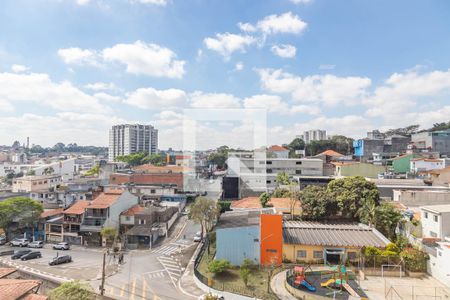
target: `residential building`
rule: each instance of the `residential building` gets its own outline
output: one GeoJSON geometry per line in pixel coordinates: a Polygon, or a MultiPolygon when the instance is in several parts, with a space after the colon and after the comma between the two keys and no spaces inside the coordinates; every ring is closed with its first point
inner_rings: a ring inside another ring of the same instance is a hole
{"type": "Polygon", "coordinates": [[[405,174],[410,172],[411,168],[411,163],[410,165],[411,160],[417,158],[422,157],[418,154],[414,153],[409,153],[411,154],[405,154],[391,159],[391,163],[389,168],[387,168],[397,174],[405,174]]]}
{"type": "Polygon", "coordinates": [[[394,197],[394,191],[397,190],[422,191],[432,191],[430,190],[436,191],[440,190],[444,191],[446,190],[450,190],[448,186],[447,187],[443,186],[433,186],[429,183],[424,182],[424,180],[420,179],[387,179],[367,178],[367,180],[373,182],[377,187],[380,193],[380,197],[387,200],[392,200],[394,197]]]}
{"type": "Polygon", "coordinates": [[[438,280],[449,288],[450,288],[450,240],[446,239],[445,241],[441,242],[437,242],[435,249],[435,253],[429,253],[429,259],[428,266],[429,264],[428,273],[438,280]]]}
{"type": "Polygon", "coordinates": [[[378,154],[378,156],[391,156],[395,154],[398,155],[405,153],[412,138],[405,136],[395,135],[383,138],[380,139],[381,135],[375,134],[370,134],[370,131],[367,137],[362,139],[354,140],[353,145],[354,151],[354,155],[358,157],[362,161],[374,161],[374,154],[378,154]]]}
{"type": "Polygon", "coordinates": [[[430,181],[433,186],[441,186],[450,187],[450,167],[446,167],[446,168],[436,170],[432,170],[428,172],[429,178],[429,183],[430,181]]]}
{"type": "Polygon", "coordinates": [[[312,130],[304,131],[302,135],[298,136],[300,138],[306,143],[304,144],[309,144],[313,141],[318,141],[325,140],[327,139],[327,135],[326,130],[325,130],[315,129],[317,130],[312,130]]]}
{"type": "Polygon", "coordinates": [[[39,176],[26,176],[19,178],[15,178],[13,181],[12,192],[17,193],[21,193],[25,192],[27,193],[44,191],[48,191],[57,187],[61,182],[61,175],[41,175],[39,176]]]}
{"type": "Polygon", "coordinates": [[[153,154],[157,152],[158,144],[158,130],[151,125],[131,124],[114,125],[109,132],[109,161],[114,161],[117,156],[129,155],[135,153],[143,152],[149,154],[153,154]]]}
{"type": "Polygon", "coordinates": [[[317,262],[331,264],[335,265],[344,262],[348,259],[357,259],[361,248],[369,246],[384,248],[390,241],[375,229],[362,224],[329,224],[316,222],[298,221],[285,221],[283,225],[283,257],[286,261],[295,262],[317,262]]]}
{"type": "Polygon", "coordinates": [[[80,245],[84,245],[83,236],[79,234],[81,229],[81,225],[83,221],[85,209],[90,205],[90,201],[82,200],[78,200],[69,208],[63,211],[63,230],[62,234],[63,238],[63,241],[67,242],[71,244],[80,245]]]}
{"type": "Polygon", "coordinates": [[[276,158],[286,158],[286,160],[289,156],[289,149],[287,149],[284,147],[278,145],[274,145],[268,148],[268,155],[269,153],[271,154],[276,158]]]}
{"type": "Polygon", "coordinates": [[[446,129],[448,130],[422,132],[413,134],[411,138],[412,148],[423,151],[431,151],[438,152],[442,155],[450,156],[450,129],[446,129]]]}
{"type": "Polygon", "coordinates": [[[418,207],[424,205],[437,205],[450,204],[450,188],[444,189],[434,190],[430,187],[429,189],[423,190],[408,190],[402,189],[394,190],[393,195],[393,201],[399,202],[408,207],[418,207]]]}
{"type": "MultiPolygon", "coordinates": [[[[232,201],[230,206],[231,210],[235,211],[240,210],[259,210],[263,208],[259,197],[247,197],[240,200],[232,201]]],[[[276,198],[272,197],[267,204],[267,207],[273,208],[275,213],[280,213],[284,215],[291,215],[291,208],[292,200],[289,198],[276,198]]],[[[301,203],[298,199],[293,205],[293,211],[294,215],[301,215],[301,203]]]]}
{"type": "Polygon", "coordinates": [[[421,217],[422,233],[423,237],[430,237],[439,239],[443,241],[446,237],[450,237],[450,204],[443,205],[437,205],[421,206],[421,217]]]}
{"type": "Polygon", "coordinates": [[[85,210],[82,222],[79,230],[84,237],[84,242],[90,245],[98,245],[105,244],[105,241],[101,239],[100,232],[103,227],[111,227],[119,230],[120,220],[120,214],[138,203],[138,197],[127,191],[119,190],[110,190],[102,193],[89,203],[85,210]]]}
{"type": "Polygon", "coordinates": [[[441,159],[428,158],[424,158],[418,157],[419,158],[415,158],[411,159],[410,164],[410,172],[416,174],[422,172],[426,172],[426,171],[442,169],[445,167],[445,160],[441,159]]]}
{"type": "Polygon", "coordinates": [[[137,204],[127,210],[121,213],[120,216],[120,233],[122,234],[126,232],[132,228],[135,224],[135,214],[144,210],[145,208],[143,205],[137,204]]]}
{"type": "Polygon", "coordinates": [[[350,162],[332,162],[333,165],[335,165],[335,177],[354,176],[360,176],[370,178],[378,178],[379,174],[383,174],[386,169],[384,166],[376,165],[368,163],[350,162]]]}

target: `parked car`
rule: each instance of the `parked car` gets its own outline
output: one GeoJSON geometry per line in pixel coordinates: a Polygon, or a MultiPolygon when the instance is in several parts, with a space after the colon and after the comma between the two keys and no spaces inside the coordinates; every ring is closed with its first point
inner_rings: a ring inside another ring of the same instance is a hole
{"type": "Polygon", "coordinates": [[[201,236],[201,232],[197,232],[195,235],[193,240],[195,241],[193,242],[200,242],[202,238],[201,236]]]}
{"type": "Polygon", "coordinates": [[[29,249],[30,248],[43,248],[44,244],[44,242],[42,241],[34,241],[28,244],[29,249]]]}
{"type": "Polygon", "coordinates": [[[68,250],[70,249],[70,245],[66,242],[63,242],[53,245],[53,249],[58,250],[68,250]]]}
{"type": "Polygon", "coordinates": [[[12,260],[21,258],[22,256],[27,254],[31,252],[31,250],[19,250],[15,251],[13,255],[11,257],[12,260]]]}
{"type": "Polygon", "coordinates": [[[34,251],[30,252],[20,257],[21,260],[23,261],[32,259],[41,258],[42,256],[42,255],[40,251],[34,251]]]}
{"type": "Polygon", "coordinates": [[[50,266],[57,265],[61,264],[66,263],[72,262],[72,260],[71,256],[67,255],[63,255],[65,256],[59,256],[52,259],[49,263],[50,266]]]}
{"type": "Polygon", "coordinates": [[[6,244],[6,237],[4,236],[0,236],[0,245],[2,245],[6,244]]]}
{"type": "Polygon", "coordinates": [[[16,246],[23,247],[27,246],[29,242],[28,239],[22,238],[16,238],[12,240],[11,240],[10,244],[12,245],[10,246],[16,246]]]}

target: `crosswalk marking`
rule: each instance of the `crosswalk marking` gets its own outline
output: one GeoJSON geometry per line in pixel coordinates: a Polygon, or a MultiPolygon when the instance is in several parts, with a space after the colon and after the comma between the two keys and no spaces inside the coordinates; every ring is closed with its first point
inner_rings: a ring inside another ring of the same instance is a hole
{"type": "Polygon", "coordinates": [[[171,280],[175,287],[177,286],[176,283],[179,279],[181,276],[181,272],[182,272],[181,268],[178,263],[173,260],[172,258],[165,256],[161,256],[157,257],[158,260],[163,266],[167,272],[171,280]]]}
{"type": "Polygon", "coordinates": [[[156,249],[151,251],[151,253],[156,253],[165,255],[169,255],[173,253],[178,252],[183,249],[187,247],[188,247],[188,245],[175,243],[171,243],[171,244],[163,246],[163,247],[156,249]]]}
{"type": "Polygon", "coordinates": [[[145,278],[143,278],[142,287],[142,298],[145,299],[146,299],[146,292],[147,284],[145,278]]]}
{"type": "Polygon", "coordinates": [[[123,297],[125,291],[126,285],[127,284],[123,284],[120,291],[120,296],[123,297]]]}
{"type": "Polygon", "coordinates": [[[131,290],[130,300],[134,300],[135,298],[134,299],[136,287],[136,278],[134,278],[132,286],[132,292],[131,290]]]}

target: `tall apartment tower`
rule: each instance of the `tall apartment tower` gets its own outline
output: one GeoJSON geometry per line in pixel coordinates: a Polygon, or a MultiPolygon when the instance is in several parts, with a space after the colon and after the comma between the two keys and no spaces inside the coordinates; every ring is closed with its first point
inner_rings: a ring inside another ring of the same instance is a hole
{"type": "Polygon", "coordinates": [[[151,125],[131,124],[125,124],[121,125],[116,125],[111,128],[109,132],[109,154],[108,161],[114,161],[117,156],[127,155],[135,153],[144,152],[149,154],[153,154],[157,152],[158,144],[158,130],[151,125]]]}
{"type": "Polygon", "coordinates": [[[305,132],[301,135],[297,137],[301,138],[307,144],[308,144],[312,141],[315,141],[326,140],[327,138],[326,130],[322,130],[316,129],[318,130],[313,130],[303,131],[305,132]]]}

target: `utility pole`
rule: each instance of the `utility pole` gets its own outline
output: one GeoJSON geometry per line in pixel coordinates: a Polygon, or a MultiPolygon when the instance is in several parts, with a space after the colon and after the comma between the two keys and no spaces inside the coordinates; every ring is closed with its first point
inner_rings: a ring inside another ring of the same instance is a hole
{"type": "Polygon", "coordinates": [[[106,256],[106,252],[104,252],[103,255],[102,273],[102,279],[101,281],[100,292],[103,297],[105,289],[105,287],[104,289],[105,279],[105,266],[106,256]]]}

